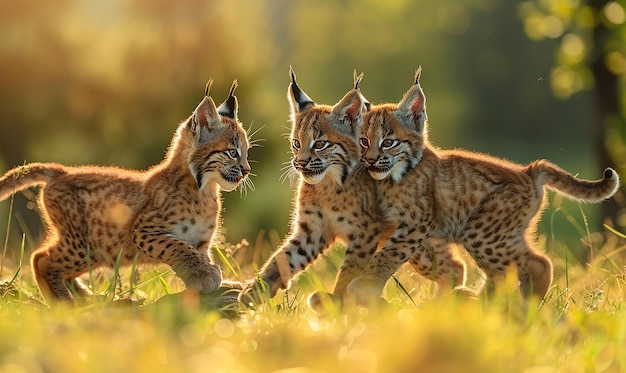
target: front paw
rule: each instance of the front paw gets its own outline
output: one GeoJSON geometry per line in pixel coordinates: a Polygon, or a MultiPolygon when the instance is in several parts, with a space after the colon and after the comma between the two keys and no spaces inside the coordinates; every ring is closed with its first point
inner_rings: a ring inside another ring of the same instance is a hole
{"type": "Polygon", "coordinates": [[[220,288],[230,289],[234,290],[238,290],[240,291],[245,289],[248,284],[245,282],[238,281],[232,280],[222,280],[222,282],[220,288]]]}
{"type": "Polygon", "coordinates": [[[309,308],[315,312],[320,315],[325,315],[329,313],[335,313],[343,307],[343,296],[331,293],[327,293],[322,291],[316,291],[309,296],[307,300],[307,304],[309,308]]]}
{"type": "Polygon", "coordinates": [[[382,283],[374,278],[366,277],[358,277],[353,279],[347,287],[347,293],[354,298],[357,304],[364,305],[369,305],[373,303],[379,303],[382,298],[380,299],[385,283],[382,283]]]}
{"type": "Polygon", "coordinates": [[[461,297],[471,299],[476,299],[480,297],[480,291],[475,290],[470,288],[463,285],[453,288],[450,292],[450,293],[461,296],[461,297]]]}
{"type": "Polygon", "coordinates": [[[182,279],[186,286],[187,290],[195,291],[202,294],[208,294],[218,290],[222,282],[222,277],[221,268],[217,265],[213,264],[209,264],[205,266],[191,270],[188,268],[175,270],[176,274],[182,279]]]}

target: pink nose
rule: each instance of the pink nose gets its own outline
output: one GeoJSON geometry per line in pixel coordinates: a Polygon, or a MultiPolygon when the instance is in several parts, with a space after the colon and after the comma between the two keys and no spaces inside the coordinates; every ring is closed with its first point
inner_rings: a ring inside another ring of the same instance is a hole
{"type": "Polygon", "coordinates": [[[366,165],[370,166],[376,163],[377,159],[365,157],[363,157],[363,159],[366,165]]]}

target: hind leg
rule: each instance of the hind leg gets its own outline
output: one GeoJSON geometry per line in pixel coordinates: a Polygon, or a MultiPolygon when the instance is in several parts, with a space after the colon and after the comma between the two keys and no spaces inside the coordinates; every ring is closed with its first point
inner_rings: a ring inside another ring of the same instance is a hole
{"type": "Polygon", "coordinates": [[[533,249],[526,244],[527,250],[517,261],[518,271],[518,277],[520,284],[520,289],[524,297],[527,298],[533,295],[541,299],[545,296],[551,286],[553,275],[553,271],[552,264],[549,258],[533,249]]]}
{"type": "MultiPolygon", "coordinates": [[[[53,237],[47,241],[37,250],[31,255],[31,266],[35,279],[43,297],[48,301],[57,300],[72,300],[75,295],[84,296],[90,294],[89,290],[79,281],[76,277],[85,272],[88,267],[86,259],[79,256],[75,256],[69,255],[67,245],[63,245],[60,241],[53,237]]],[[[92,268],[97,267],[94,261],[92,268]]]]}
{"type": "Polygon", "coordinates": [[[31,259],[31,267],[36,281],[42,295],[47,301],[56,300],[72,300],[73,296],[64,278],[62,265],[59,265],[56,253],[56,245],[51,245],[39,249],[32,254],[31,259]]]}
{"type": "Polygon", "coordinates": [[[465,287],[466,279],[466,264],[455,252],[454,244],[446,240],[430,238],[423,243],[423,246],[408,260],[412,266],[420,275],[437,283],[441,292],[449,291],[456,288],[461,289],[465,287]]]}
{"type": "Polygon", "coordinates": [[[552,263],[547,257],[534,249],[528,238],[513,233],[509,236],[503,236],[501,240],[489,245],[482,245],[479,250],[475,247],[469,246],[468,250],[478,265],[487,275],[487,289],[492,290],[506,275],[508,269],[513,268],[517,270],[520,289],[523,296],[527,298],[532,295],[543,298],[551,285],[552,279],[552,263]]]}

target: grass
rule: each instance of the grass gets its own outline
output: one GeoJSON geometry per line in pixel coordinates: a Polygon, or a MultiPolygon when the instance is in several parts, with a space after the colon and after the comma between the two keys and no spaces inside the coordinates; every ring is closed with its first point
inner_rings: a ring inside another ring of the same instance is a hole
{"type": "MultiPolygon", "coordinates": [[[[254,309],[216,307],[212,299],[184,293],[182,284],[168,268],[116,268],[111,271],[90,273],[85,280],[97,295],[75,306],[43,304],[26,264],[23,240],[18,259],[11,262],[3,255],[4,272],[0,284],[0,372],[280,372],[284,373],[341,372],[617,372],[626,370],[626,316],[624,298],[626,271],[624,264],[625,237],[619,232],[589,233],[583,228],[582,241],[593,250],[593,259],[585,265],[565,261],[567,251],[556,237],[540,236],[540,242],[548,248],[555,265],[555,283],[543,303],[521,300],[513,274],[488,298],[470,299],[454,295],[434,296],[433,284],[408,270],[401,270],[384,291],[390,305],[376,308],[350,307],[340,311],[330,306],[326,315],[317,315],[306,306],[306,296],[312,291],[329,287],[341,257],[338,253],[332,254],[297,279],[291,291],[281,294],[267,304],[254,309]]],[[[244,243],[237,245],[222,245],[216,256],[222,263],[227,277],[241,280],[252,268],[242,268],[242,252],[248,245],[244,243]]]]}

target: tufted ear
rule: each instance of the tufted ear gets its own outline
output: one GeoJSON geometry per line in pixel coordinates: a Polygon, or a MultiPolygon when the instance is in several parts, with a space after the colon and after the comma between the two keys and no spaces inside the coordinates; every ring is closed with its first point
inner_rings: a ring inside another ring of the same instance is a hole
{"type": "Polygon", "coordinates": [[[230,90],[229,95],[225,101],[217,108],[217,112],[221,115],[225,116],[231,119],[238,120],[237,116],[238,106],[238,102],[236,96],[234,96],[234,92],[238,85],[237,80],[234,80],[230,90]]]}
{"type": "Polygon", "coordinates": [[[417,70],[415,76],[414,83],[411,87],[405,94],[402,99],[398,104],[398,108],[396,114],[401,123],[407,127],[414,130],[422,135],[427,118],[426,107],[426,101],[425,96],[420,86],[419,81],[421,74],[421,65],[417,70]]]}
{"type": "Polygon", "coordinates": [[[290,66],[289,72],[291,80],[288,90],[288,99],[290,104],[291,110],[292,121],[294,120],[295,114],[302,112],[306,110],[315,105],[314,101],[300,89],[296,82],[296,76],[294,71],[292,67],[290,66]]]}
{"type": "Polygon", "coordinates": [[[205,91],[205,96],[203,99],[194,111],[189,121],[189,127],[195,138],[198,143],[205,143],[210,138],[210,134],[216,127],[221,126],[221,119],[213,100],[209,95],[210,89],[214,79],[210,79],[207,83],[205,91]]]}
{"type": "Polygon", "coordinates": [[[363,110],[364,110],[366,101],[360,93],[358,89],[353,89],[346,94],[338,103],[333,106],[330,116],[330,122],[340,131],[356,137],[358,132],[358,128],[361,123],[363,110]]]}
{"type": "MultiPolygon", "coordinates": [[[[357,75],[357,71],[356,68],[353,72],[354,89],[359,90],[360,92],[359,85],[364,75],[364,73],[357,75]]],[[[368,112],[371,108],[371,103],[362,95],[361,95],[363,102],[364,106],[363,110],[368,112]]]]}

